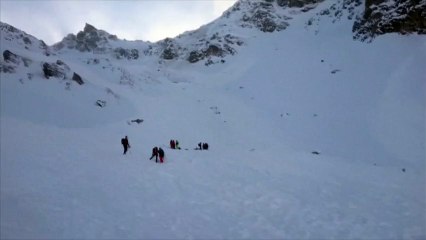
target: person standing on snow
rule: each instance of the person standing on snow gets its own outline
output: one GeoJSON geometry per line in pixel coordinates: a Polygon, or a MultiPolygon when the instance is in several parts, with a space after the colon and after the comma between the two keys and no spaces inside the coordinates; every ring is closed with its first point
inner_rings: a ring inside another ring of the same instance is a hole
{"type": "Polygon", "coordinates": [[[203,150],[208,150],[208,146],[209,147],[207,143],[203,143],[203,150]]]}
{"type": "Polygon", "coordinates": [[[158,154],[160,159],[160,163],[163,163],[164,162],[164,158],[165,154],[162,148],[160,147],[158,150],[158,154]]]}
{"type": "Polygon", "coordinates": [[[175,141],[174,140],[170,140],[170,147],[171,149],[175,149],[175,141]]]}
{"type": "Polygon", "coordinates": [[[129,137],[125,136],[126,137],[121,139],[121,143],[123,146],[124,150],[123,155],[125,155],[128,149],[129,147],[130,149],[130,145],[128,139],[128,138],[129,137]]]}
{"type": "Polygon", "coordinates": [[[154,147],[152,151],[152,155],[150,159],[151,160],[155,155],[155,160],[157,164],[158,160],[158,148],[156,147],[154,147]]]}
{"type": "Polygon", "coordinates": [[[175,140],[175,149],[181,150],[180,149],[182,148],[180,148],[178,140],[175,140]]]}

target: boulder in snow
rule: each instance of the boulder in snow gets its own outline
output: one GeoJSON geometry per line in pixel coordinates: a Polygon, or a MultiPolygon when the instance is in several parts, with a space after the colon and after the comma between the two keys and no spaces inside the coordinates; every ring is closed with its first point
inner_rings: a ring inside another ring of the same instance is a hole
{"type": "Polygon", "coordinates": [[[81,77],[81,76],[74,72],[73,75],[72,80],[76,81],[79,85],[83,85],[84,83],[84,82],[81,77]]]}
{"type": "Polygon", "coordinates": [[[20,66],[21,62],[24,63],[24,66],[28,67],[31,62],[31,60],[27,58],[19,56],[20,55],[15,54],[12,52],[8,50],[5,50],[3,53],[3,57],[5,61],[5,62],[12,63],[20,66]]]}
{"type": "Polygon", "coordinates": [[[96,105],[102,108],[106,106],[106,101],[102,100],[98,100],[95,102],[95,106],[96,105]]]}
{"type": "Polygon", "coordinates": [[[45,77],[48,79],[51,77],[62,78],[60,79],[65,79],[67,74],[70,70],[68,66],[64,63],[62,61],[58,60],[56,63],[49,63],[45,62],[42,66],[45,77]]]}

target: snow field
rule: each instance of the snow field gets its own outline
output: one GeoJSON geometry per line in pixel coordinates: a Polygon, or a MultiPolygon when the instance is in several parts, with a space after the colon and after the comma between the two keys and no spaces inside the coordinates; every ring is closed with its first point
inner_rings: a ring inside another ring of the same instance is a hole
{"type": "Polygon", "coordinates": [[[85,57],[72,52],[62,54],[64,61],[88,80],[84,86],[71,85],[71,90],[65,90],[63,82],[54,79],[46,80],[40,75],[20,83],[21,74],[1,74],[1,238],[108,239],[189,239],[284,239],[420,239],[425,238],[425,128],[425,70],[421,65],[426,59],[424,36],[385,35],[368,44],[352,41],[346,22],[327,25],[316,34],[302,27],[306,19],[300,17],[286,30],[279,33],[260,35],[248,29],[247,45],[234,56],[226,58],[226,63],[208,66],[166,61],[162,64],[150,59],[141,59],[135,62],[112,60],[114,68],[103,69],[102,65],[86,65],[85,57]],[[163,165],[148,160],[155,145],[166,151],[166,161],[163,165]],[[120,139],[127,134],[132,147],[127,155],[123,156],[120,139]],[[133,86],[120,82],[121,68],[132,74],[133,86]],[[170,138],[179,140],[182,150],[168,149],[170,138]],[[210,151],[193,150],[198,142],[209,142],[210,151]],[[101,109],[93,104],[98,99],[107,99],[107,106],[101,109]],[[127,123],[136,118],[144,119],[143,124],[127,123]],[[110,88],[118,98],[105,91],[110,88]]]}

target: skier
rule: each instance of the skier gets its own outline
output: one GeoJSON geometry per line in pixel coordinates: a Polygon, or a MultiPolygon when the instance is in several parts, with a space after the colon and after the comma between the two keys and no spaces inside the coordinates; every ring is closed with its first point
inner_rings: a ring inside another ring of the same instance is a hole
{"type": "Polygon", "coordinates": [[[160,159],[160,163],[163,163],[164,162],[164,158],[165,154],[162,148],[160,147],[158,150],[158,154],[160,159]]]}
{"type": "Polygon", "coordinates": [[[200,147],[197,149],[202,150],[202,143],[200,143],[202,142],[198,143],[198,147],[200,147]]]}
{"type": "Polygon", "coordinates": [[[170,145],[171,149],[175,149],[175,141],[174,140],[170,140],[170,145]]]}
{"type": "Polygon", "coordinates": [[[151,160],[155,155],[155,160],[157,164],[158,160],[158,148],[156,147],[154,147],[152,151],[152,155],[150,159],[151,160]]]}
{"type": "Polygon", "coordinates": [[[180,150],[182,148],[180,148],[178,140],[175,140],[175,148],[180,150]]]}
{"type": "Polygon", "coordinates": [[[121,143],[123,146],[124,150],[123,155],[125,155],[128,149],[129,148],[131,147],[129,143],[128,138],[129,137],[125,136],[126,137],[121,139],[121,143]]]}

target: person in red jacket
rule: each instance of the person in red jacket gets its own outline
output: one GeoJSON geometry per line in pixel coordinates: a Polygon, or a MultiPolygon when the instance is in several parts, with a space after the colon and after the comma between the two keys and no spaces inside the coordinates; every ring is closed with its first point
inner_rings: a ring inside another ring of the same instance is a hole
{"type": "Polygon", "coordinates": [[[175,145],[176,147],[175,142],[174,140],[170,140],[170,145],[171,149],[175,149],[175,145]]]}
{"type": "Polygon", "coordinates": [[[164,162],[164,158],[165,154],[162,148],[160,147],[158,150],[158,154],[160,159],[160,163],[163,163],[164,162]]]}

